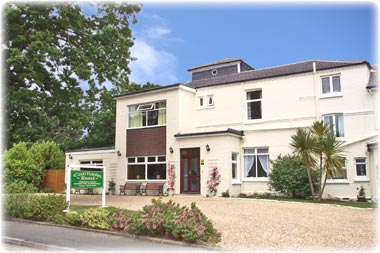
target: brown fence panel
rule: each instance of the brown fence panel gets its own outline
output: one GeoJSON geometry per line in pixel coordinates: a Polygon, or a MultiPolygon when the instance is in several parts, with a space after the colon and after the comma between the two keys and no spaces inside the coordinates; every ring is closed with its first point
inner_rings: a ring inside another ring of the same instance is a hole
{"type": "Polygon", "coordinates": [[[52,189],[55,193],[60,193],[64,192],[65,171],[66,170],[47,170],[46,172],[45,170],[45,175],[43,179],[43,185],[42,183],[43,188],[48,188],[52,189]]]}

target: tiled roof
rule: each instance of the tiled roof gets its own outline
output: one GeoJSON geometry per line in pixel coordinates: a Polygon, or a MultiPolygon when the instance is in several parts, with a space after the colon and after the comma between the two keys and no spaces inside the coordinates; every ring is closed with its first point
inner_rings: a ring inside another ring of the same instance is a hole
{"type": "Polygon", "coordinates": [[[190,87],[194,88],[198,88],[217,85],[238,82],[268,78],[269,78],[309,72],[313,72],[313,62],[315,62],[317,71],[349,66],[362,64],[366,64],[369,66],[368,62],[363,60],[355,61],[332,61],[312,60],[290,64],[274,67],[253,70],[242,72],[235,74],[227,75],[215,78],[192,81],[184,84],[190,87]]]}
{"type": "Polygon", "coordinates": [[[197,69],[206,67],[214,65],[223,64],[233,62],[242,61],[241,59],[237,58],[225,58],[223,59],[222,59],[209,63],[202,65],[201,65],[194,67],[188,69],[188,71],[192,71],[197,69]]]}

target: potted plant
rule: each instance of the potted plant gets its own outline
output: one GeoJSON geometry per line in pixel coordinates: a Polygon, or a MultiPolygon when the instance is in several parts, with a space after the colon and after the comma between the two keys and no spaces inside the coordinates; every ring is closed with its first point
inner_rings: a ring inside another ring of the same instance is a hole
{"type": "Polygon", "coordinates": [[[367,202],[365,190],[366,189],[362,186],[359,187],[361,188],[357,188],[358,192],[357,198],[357,202],[367,202]]]}
{"type": "Polygon", "coordinates": [[[115,189],[116,183],[111,179],[109,182],[109,188],[108,189],[110,193],[111,191],[113,195],[115,193],[115,189]]]}

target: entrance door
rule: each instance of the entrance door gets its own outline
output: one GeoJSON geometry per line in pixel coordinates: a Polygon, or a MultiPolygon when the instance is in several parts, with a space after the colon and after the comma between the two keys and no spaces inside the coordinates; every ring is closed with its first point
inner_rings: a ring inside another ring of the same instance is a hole
{"type": "Polygon", "coordinates": [[[181,149],[180,154],[181,152],[181,193],[200,193],[200,148],[190,148],[188,149],[181,149]]]}

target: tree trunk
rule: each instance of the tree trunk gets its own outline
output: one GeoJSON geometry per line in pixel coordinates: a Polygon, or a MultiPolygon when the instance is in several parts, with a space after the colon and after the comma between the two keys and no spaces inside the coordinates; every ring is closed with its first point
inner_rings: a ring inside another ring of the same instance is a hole
{"type": "Polygon", "coordinates": [[[319,201],[321,198],[321,194],[322,196],[321,191],[322,187],[323,171],[322,162],[323,156],[322,158],[322,153],[320,153],[320,163],[319,161],[320,169],[320,174],[319,183],[319,187],[318,191],[319,189],[318,197],[319,195],[319,201]]]}
{"type": "Polygon", "coordinates": [[[313,201],[315,201],[315,196],[313,184],[311,174],[310,169],[307,165],[307,171],[309,182],[310,187],[313,201]]]}
{"type": "Polygon", "coordinates": [[[327,179],[327,171],[326,174],[324,178],[324,182],[322,186],[322,188],[319,193],[319,199],[321,199],[323,194],[327,179]]]}

